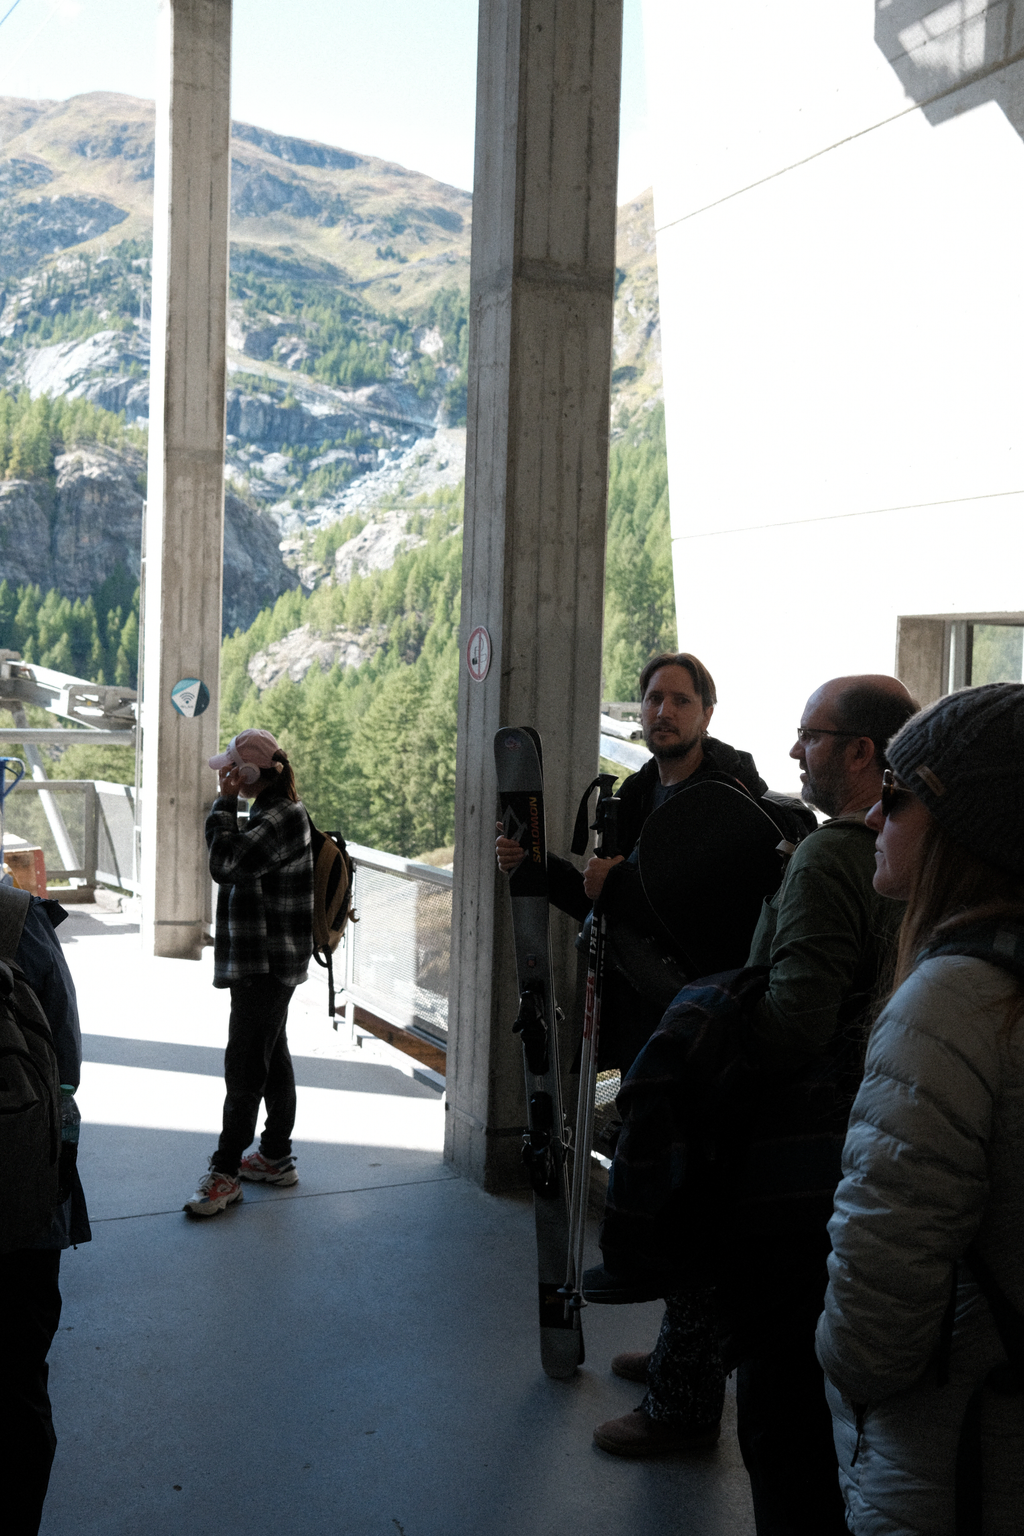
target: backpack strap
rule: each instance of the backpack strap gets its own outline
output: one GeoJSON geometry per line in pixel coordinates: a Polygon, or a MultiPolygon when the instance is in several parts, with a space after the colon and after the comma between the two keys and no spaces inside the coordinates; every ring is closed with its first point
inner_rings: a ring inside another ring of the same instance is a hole
{"type": "Polygon", "coordinates": [[[28,911],[32,901],[31,894],[12,885],[0,884],[0,959],[9,962],[14,960],[20,943],[28,911]]]}

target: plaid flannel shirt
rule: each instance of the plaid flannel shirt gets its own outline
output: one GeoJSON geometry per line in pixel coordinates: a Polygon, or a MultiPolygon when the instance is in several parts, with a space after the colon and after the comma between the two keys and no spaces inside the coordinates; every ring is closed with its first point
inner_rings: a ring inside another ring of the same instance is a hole
{"type": "Polygon", "coordinates": [[[206,821],[211,875],[219,886],[214,951],[214,986],[223,988],[254,974],[272,974],[285,985],[295,986],[306,980],[308,961],[312,952],[313,870],[309,823],[304,807],[281,795],[260,798],[252,804],[247,825],[239,829],[236,799],[217,798],[206,821]]]}

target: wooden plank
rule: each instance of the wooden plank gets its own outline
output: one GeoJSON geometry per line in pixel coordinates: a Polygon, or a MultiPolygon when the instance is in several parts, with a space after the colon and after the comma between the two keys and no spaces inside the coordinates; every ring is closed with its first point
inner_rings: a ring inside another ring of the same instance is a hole
{"type": "Polygon", "coordinates": [[[446,1071],[446,1052],[444,1048],[430,1043],[402,1028],[386,1022],[356,1003],[354,1007],[354,1021],[356,1026],[365,1030],[443,1076],[446,1071]]]}

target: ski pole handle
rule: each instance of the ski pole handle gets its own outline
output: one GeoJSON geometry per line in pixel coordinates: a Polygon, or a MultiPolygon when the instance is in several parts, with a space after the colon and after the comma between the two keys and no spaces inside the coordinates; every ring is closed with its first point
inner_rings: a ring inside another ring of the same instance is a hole
{"type": "Polygon", "coordinates": [[[619,813],[622,801],[616,796],[609,796],[598,800],[595,822],[597,836],[595,852],[602,858],[616,857],[620,850],[619,813]]]}
{"type": "Polygon", "coordinates": [[[610,774],[599,774],[586,788],[579,804],[575,821],[571,849],[572,854],[579,856],[585,853],[588,840],[588,831],[598,823],[588,824],[590,797],[594,790],[598,789],[598,803],[609,797],[615,782],[615,776],[610,774]]]}

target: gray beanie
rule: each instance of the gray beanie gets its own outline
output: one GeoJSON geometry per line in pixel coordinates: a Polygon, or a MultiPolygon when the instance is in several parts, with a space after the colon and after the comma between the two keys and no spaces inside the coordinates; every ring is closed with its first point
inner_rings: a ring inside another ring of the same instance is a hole
{"type": "Polygon", "coordinates": [[[899,779],[917,795],[950,836],[980,859],[1019,878],[1024,878],[1024,683],[1001,683],[962,689],[945,696],[910,719],[888,744],[887,757],[899,779]]]}

